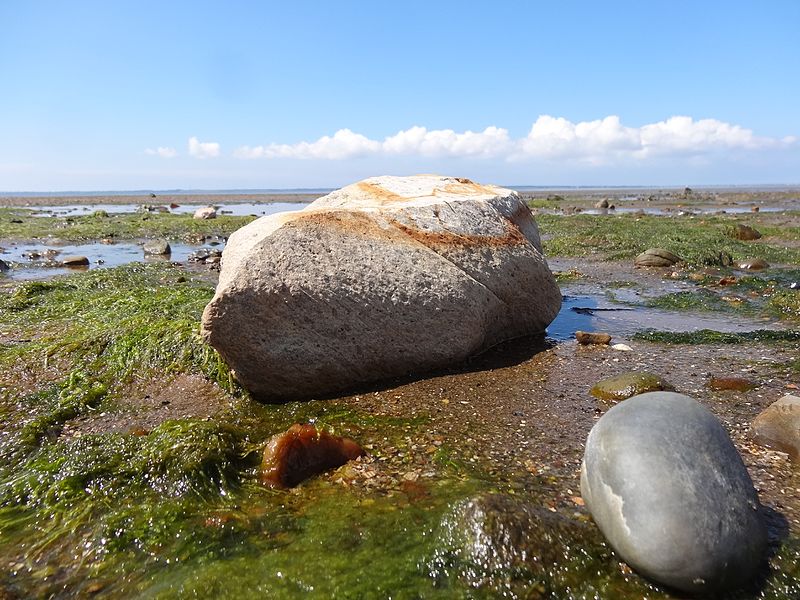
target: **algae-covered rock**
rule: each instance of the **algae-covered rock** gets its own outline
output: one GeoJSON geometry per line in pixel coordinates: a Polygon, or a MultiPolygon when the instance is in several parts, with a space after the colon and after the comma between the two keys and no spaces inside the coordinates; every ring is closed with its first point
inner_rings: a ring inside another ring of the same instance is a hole
{"type": "Polygon", "coordinates": [[[761,233],[753,227],[741,224],[737,224],[729,232],[730,236],[736,239],[744,241],[749,241],[758,239],[762,237],[761,233]]]}
{"type": "Polygon", "coordinates": [[[636,395],[648,392],[674,390],[674,387],[660,376],[655,374],[643,371],[633,371],[619,374],[599,381],[590,390],[591,395],[602,400],[621,401],[636,395]]]}
{"type": "Polygon", "coordinates": [[[443,520],[437,541],[437,546],[431,565],[431,573],[436,579],[454,575],[474,588],[483,588],[511,597],[560,597],[568,586],[567,579],[586,580],[593,570],[587,567],[599,557],[608,561],[608,552],[603,548],[602,539],[593,528],[584,523],[555,514],[542,507],[529,504],[503,494],[484,494],[458,504],[443,520]],[[532,590],[537,590],[540,595],[529,596],[532,590]]]}
{"type": "Polygon", "coordinates": [[[157,239],[155,240],[151,240],[145,243],[143,247],[143,251],[145,255],[155,255],[153,256],[167,255],[171,254],[171,248],[168,242],[163,239],[157,239]]]}
{"type": "Polygon", "coordinates": [[[636,396],[611,408],[595,425],[588,436],[581,473],[582,496],[596,523],[613,547],[628,564],[642,574],[665,585],[707,597],[721,590],[729,590],[748,583],[761,567],[767,543],[766,529],[760,515],[758,497],[741,458],[720,422],[693,398],[670,392],[655,392],[636,396]]]}
{"type": "Polygon", "coordinates": [[[787,452],[794,461],[800,461],[800,397],[793,395],[787,394],[771,405],[756,417],[752,424],[751,435],[757,443],[783,452],[787,452]]]}
{"type": "Polygon", "coordinates": [[[681,258],[669,251],[661,248],[650,248],[636,257],[634,262],[636,266],[663,267],[669,267],[681,261],[681,258]]]}

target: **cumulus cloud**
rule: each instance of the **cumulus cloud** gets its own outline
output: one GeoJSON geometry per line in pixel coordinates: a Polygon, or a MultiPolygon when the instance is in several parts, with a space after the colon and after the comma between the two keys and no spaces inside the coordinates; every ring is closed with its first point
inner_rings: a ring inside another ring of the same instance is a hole
{"type": "Polygon", "coordinates": [[[162,158],[173,158],[177,156],[177,152],[174,148],[168,147],[159,147],[155,149],[148,148],[144,150],[145,154],[149,155],[158,156],[162,158]]]}
{"type": "Polygon", "coordinates": [[[662,121],[637,127],[625,126],[617,115],[608,116],[602,119],[574,123],[564,118],[541,114],[533,124],[526,137],[512,140],[507,129],[491,126],[479,132],[465,131],[460,133],[450,129],[432,130],[419,126],[400,131],[381,140],[374,140],[348,129],[341,129],[332,136],[324,136],[315,141],[239,148],[233,153],[240,158],[275,158],[339,160],[363,156],[397,156],[501,158],[513,161],[526,160],[573,160],[595,164],[625,161],[637,161],[660,155],[676,155],[694,158],[718,151],[754,150],[792,145],[799,141],[790,135],[782,139],[756,136],[752,130],[714,119],[695,120],[687,116],[674,116],[662,121]]]}
{"type": "Polygon", "coordinates": [[[220,156],[220,144],[215,142],[200,142],[197,137],[191,137],[188,141],[188,151],[190,155],[196,158],[203,159],[220,156]]]}

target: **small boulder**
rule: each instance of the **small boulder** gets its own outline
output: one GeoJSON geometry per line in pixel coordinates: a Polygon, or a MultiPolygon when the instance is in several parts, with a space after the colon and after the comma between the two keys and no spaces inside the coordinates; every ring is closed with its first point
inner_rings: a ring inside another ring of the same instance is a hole
{"type": "Polygon", "coordinates": [[[609,203],[607,199],[603,199],[595,203],[594,207],[598,209],[605,209],[609,208],[609,203]]]}
{"type": "Polygon", "coordinates": [[[202,207],[196,210],[193,216],[194,219],[202,220],[213,219],[217,217],[217,213],[216,209],[212,206],[208,206],[206,207],[202,207]]]}
{"type": "Polygon", "coordinates": [[[675,390],[670,384],[657,374],[641,371],[633,371],[619,374],[599,381],[590,389],[590,394],[598,399],[618,402],[639,394],[650,392],[675,390]]]}
{"type": "Polygon", "coordinates": [[[150,240],[144,244],[143,249],[145,255],[158,255],[158,256],[171,254],[171,248],[168,242],[162,239],[150,240]]]}
{"type": "Polygon", "coordinates": [[[743,270],[761,270],[769,268],[769,264],[764,260],[760,258],[755,258],[738,262],[736,265],[737,268],[743,270]]]}
{"type": "Polygon", "coordinates": [[[617,553],[635,570],[658,583],[705,597],[744,585],[754,577],[762,564],[767,544],[766,528],[761,518],[757,494],[741,458],[720,422],[696,401],[688,396],[667,392],[654,392],[634,397],[610,409],[595,425],[588,436],[581,472],[582,496],[596,523],[617,553]]]}
{"type": "Polygon", "coordinates": [[[575,332],[575,337],[578,343],[582,345],[607,345],[611,343],[612,336],[606,333],[598,332],[585,332],[579,330],[575,332]]]}
{"type": "Polygon", "coordinates": [[[737,224],[729,232],[730,236],[736,239],[744,241],[749,241],[758,239],[762,237],[762,234],[754,228],[750,226],[741,224],[737,224]]]}
{"type": "Polygon", "coordinates": [[[85,256],[73,255],[75,256],[67,256],[63,257],[61,261],[61,265],[67,267],[78,267],[87,266],[90,264],[89,259],[85,256]]]}
{"type": "Polygon", "coordinates": [[[791,394],[787,394],[771,405],[756,417],[751,428],[751,436],[758,444],[788,453],[791,459],[796,462],[800,462],[800,397],[791,394]]]}
{"type": "Polygon", "coordinates": [[[334,436],[323,430],[318,430],[312,425],[294,424],[285,432],[272,437],[264,450],[261,468],[261,482],[272,487],[294,487],[311,476],[340,466],[363,455],[363,449],[352,439],[334,436]]]}
{"type": "Polygon", "coordinates": [[[10,270],[10,265],[6,262],[1,259],[0,260],[0,272],[6,272],[10,270]]]}
{"type": "Polygon", "coordinates": [[[659,267],[669,267],[681,261],[681,258],[669,251],[661,248],[651,248],[637,256],[634,262],[636,266],[659,267]]]}

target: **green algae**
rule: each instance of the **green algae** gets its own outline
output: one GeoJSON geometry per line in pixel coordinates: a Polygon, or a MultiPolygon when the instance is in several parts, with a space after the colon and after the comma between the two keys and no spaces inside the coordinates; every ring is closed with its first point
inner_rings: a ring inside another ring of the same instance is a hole
{"type": "Polygon", "coordinates": [[[725,216],[709,216],[701,218],[677,218],[669,216],[624,214],[614,216],[580,215],[568,216],[543,214],[536,217],[542,232],[547,234],[543,243],[545,254],[564,257],[600,255],[612,260],[631,259],[651,247],[665,248],[681,257],[687,264],[698,266],[719,264],[719,254],[729,255],[735,260],[743,260],[758,256],[771,263],[795,264],[800,262],[800,249],[781,244],[782,239],[800,239],[800,227],[779,227],[758,225],[765,238],[756,243],[736,240],[727,235],[728,229],[738,222],[753,222],[752,218],[725,216]]]}
{"type": "Polygon", "coordinates": [[[687,332],[670,332],[651,330],[647,330],[635,333],[632,337],[633,340],[670,344],[684,344],[688,345],[711,344],[736,344],[754,342],[795,342],[800,341],[800,332],[794,331],[772,330],[757,330],[749,332],[729,333],[706,329],[687,332]]]}

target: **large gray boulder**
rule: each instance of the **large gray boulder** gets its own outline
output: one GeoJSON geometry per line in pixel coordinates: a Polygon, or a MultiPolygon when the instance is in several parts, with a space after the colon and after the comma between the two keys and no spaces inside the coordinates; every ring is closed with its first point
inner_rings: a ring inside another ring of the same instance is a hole
{"type": "Polygon", "coordinates": [[[618,554],[637,571],[658,582],[687,592],[707,595],[742,585],[754,576],[764,556],[767,540],[765,527],[759,513],[759,501],[743,462],[723,427],[715,417],[692,398],[672,392],[652,392],[635,396],[613,407],[592,428],[587,441],[581,475],[582,495],[596,523],[618,554]]]}
{"type": "Polygon", "coordinates": [[[515,191],[461,179],[428,175],[409,177],[374,177],[346,187],[313,202],[304,210],[263,217],[232,234],[224,251],[219,283],[215,295],[202,316],[202,334],[217,349],[234,370],[239,381],[259,400],[279,401],[334,393],[360,384],[450,365],[508,339],[542,333],[560,309],[561,294],[542,254],[538,228],[529,210],[515,191]]]}

